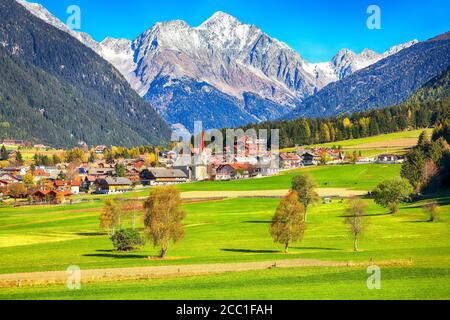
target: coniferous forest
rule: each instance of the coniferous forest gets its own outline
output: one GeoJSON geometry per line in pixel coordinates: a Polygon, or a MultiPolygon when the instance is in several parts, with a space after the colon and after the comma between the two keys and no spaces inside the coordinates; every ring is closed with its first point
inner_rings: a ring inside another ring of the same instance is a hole
{"type": "Polygon", "coordinates": [[[383,109],[372,110],[334,117],[310,119],[305,118],[289,121],[278,121],[246,126],[244,129],[254,128],[258,129],[280,129],[280,143],[282,148],[313,144],[334,142],[351,139],[361,138],[406,130],[433,127],[450,121],[450,72],[448,68],[442,75],[432,80],[420,89],[406,101],[402,104],[383,109]]]}

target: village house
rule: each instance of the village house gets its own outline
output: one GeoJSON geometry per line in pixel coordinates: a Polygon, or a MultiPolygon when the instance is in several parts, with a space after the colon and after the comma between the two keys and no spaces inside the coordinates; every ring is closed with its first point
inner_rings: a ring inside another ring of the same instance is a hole
{"type": "Polygon", "coordinates": [[[145,160],[141,159],[136,159],[131,162],[131,166],[139,171],[145,167],[145,160]]]}
{"type": "Polygon", "coordinates": [[[88,168],[86,171],[89,176],[101,177],[112,176],[115,174],[115,168],[103,168],[99,167],[101,168],[88,168]]]}
{"type": "Polygon", "coordinates": [[[55,180],[53,183],[55,189],[60,190],[66,189],[68,184],[67,183],[65,180],[55,180]]]}
{"type": "MultiPolygon", "coordinates": [[[[85,177],[82,181],[81,185],[81,189],[86,190],[84,191],[88,191],[90,190],[95,191],[95,182],[98,178],[95,176],[88,176],[90,175],[86,176],[85,177]]],[[[105,178],[104,176],[103,178],[105,178]]]]}
{"type": "Polygon", "coordinates": [[[280,171],[280,169],[278,165],[271,163],[263,163],[256,165],[252,175],[255,177],[268,177],[278,175],[280,171]]]}
{"type": "Polygon", "coordinates": [[[19,179],[16,177],[8,173],[2,173],[4,174],[0,174],[0,180],[6,183],[12,184],[10,183],[15,183],[19,182],[19,179]]]}
{"type": "Polygon", "coordinates": [[[108,177],[104,179],[97,179],[95,183],[96,187],[97,187],[96,192],[96,193],[101,194],[112,194],[123,193],[132,191],[132,186],[133,184],[129,179],[120,177],[108,177]]]}
{"type": "Polygon", "coordinates": [[[185,183],[188,181],[188,177],[186,173],[181,170],[177,169],[157,168],[150,168],[142,171],[140,174],[141,183],[144,185],[164,185],[185,183]]]}
{"type": "Polygon", "coordinates": [[[280,164],[283,169],[290,169],[297,168],[302,166],[302,159],[298,154],[294,153],[280,153],[280,164]]]}
{"type": "Polygon", "coordinates": [[[103,145],[98,145],[100,146],[96,146],[94,149],[95,153],[98,155],[102,155],[104,154],[106,149],[107,149],[107,146],[103,145]]]}
{"type": "Polygon", "coordinates": [[[375,162],[375,158],[367,157],[358,157],[356,162],[354,163],[357,164],[366,164],[373,163],[375,162]]]}
{"type": "Polygon", "coordinates": [[[23,175],[27,172],[26,171],[19,167],[7,167],[9,168],[4,168],[0,169],[0,175],[3,174],[8,174],[14,176],[18,176],[23,175]]]}
{"type": "Polygon", "coordinates": [[[74,195],[76,195],[80,193],[81,182],[76,180],[72,180],[69,185],[70,187],[71,193],[74,195]]]}
{"type": "Polygon", "coordinates": [[[331,160],[329,163],[330,164],[340,164],[344,163],[345,159],[345,153],[340,150],[328,150],[331,160]]]}
{"type": "Polygon", "coordinates": [[[45,170],[41,168],[37,168],[34,172],[33,174],[34,178],[34,180],[36,183],[42,180],[52,180],[50,174],[45,170]]]}
{"type": "Polygon", "coordinates": [[[11,184],[11,182],[3,180],[0,180],[0,193],[6,193],[7,189],[9,184],[11,184]]]}
{"type": "Polygon", "coordinates": [[[403,160],[398,156],[394,154],[381,154],[383,155],[379,155],[376,159],[376,163],[379,164],[398,164],[403,162],[403,160]]]}
{"type": "Polygon", "coordinates": [[[21,140],[8,139],[4,140],[2,144],[5,146],[14,147],[25,146],[25,142],[22,140],[21,140]]]}
{"type": "Polygon", "coordinates": [[[31,193],[31,196],[34,202],[41,203],[65,203],[70,196],[72,196],[72,193],[68,190],[56,190],[40,189],[31,193]]]}
{"type": "Polygon", "coordinates": [[[227,164],[221,165],[216,169],[215,176],[215,180],[222,181],[226,181],[240,179],[247,179],[253,176],[255,168],[255,166],[248,164],[243,164],[233,163],[231,164],[227,164]]]}
{"type": "Polygon", "coordinates": [[[297,151],[299,152],[297,154],[301,157],[303,166],[313,166],[318,164],[320,160],[320,157],[319,157],[314,153],[310,151],[306,151],[305,150],[301,151],[297,151]]]}

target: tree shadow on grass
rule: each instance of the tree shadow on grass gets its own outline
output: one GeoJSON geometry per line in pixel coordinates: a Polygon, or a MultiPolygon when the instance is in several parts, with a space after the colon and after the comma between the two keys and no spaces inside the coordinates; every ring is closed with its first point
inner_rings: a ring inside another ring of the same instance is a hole
{"type": "Polygon", "coordinates": [[[343,249],[335,248],[331,248],[313,247],[291,247],[292,249],[301,250],[314,250],[331,251],[343,251],[343,249]]]}
{"type": "MultiPolygon", "coordinates": [[[[365,214],[360,216],[365,217],[375,217],[390,216],[394,216],[394,214],[390,213],[379,213],[377,214],[365,214]]],[[[345,218],[350,218],[354,216],[350,215],[340,215],[336,217],[345,218]]]]}
{"type": "Polygon", "coordinates": [[[87,257],[107,258],[122,259],[143,259],[148,258],[148,255],[129,254],[125,253],[102,253],[104,254],[99,253],[97,254],[85,254],[82,256],[87,257]]]}
{"type": "Polygon", "coordinates": [[[107,235],[107,233],[101,232],[87,232],[83,233],[76,233],[76,235],[81,236],[90,237],[99,236],[103,236],[107,235]]]}
{"type": "Polygon", "coordinates": [[[251,253],[266,254],[279,253],[282,251],[274,250],[259,250],[241,249],[221,249],[221,251],[239,253],[251,253]]]}
{"type": "Polygon", "coordinates": [[[89,257],[98,257],[107,258],[126,259],[139,259],[148,258],[148,255],[141,255],[130,252],[121,252],[114,250],[97,250],[95,251],[99,253],[93,254],[85,254],[82,256],[89,257]]]}
{"type": "Polygon", "coordinates": [[[273,222],[271,221],[244,221],[244,223],[259,224],[269,224],[273,222]]]}

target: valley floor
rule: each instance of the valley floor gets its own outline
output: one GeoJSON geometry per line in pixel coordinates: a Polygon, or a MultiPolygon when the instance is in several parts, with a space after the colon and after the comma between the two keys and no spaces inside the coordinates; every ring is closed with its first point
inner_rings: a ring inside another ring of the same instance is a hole
{"type": "MultiPolygon", "coordinates": [[[[351,239],[343,218],[346,206],[345,196],[334,198],[330,204],[320,203],[312,208],[304,241],[292,245],[289,255],[283,254],[281,246],[273,243],[268,231],[271,219],[280,200],[274,194],[285,192],[292,177],[307,170],[313,174],[323,190],[346,190],[350,192],[368,192],[380,181],[399,174],[400,166],[363,165],[304,169],[286,173],[278,177],[249,181],[184,185],[179,188],[187,194],[198,191],[203,198],[208,189],[243,196],[223,199],[209,198],[199,201],[186,200],[183,207],[187,214],[185,222],[186,237],[170,249],[168,258],[164,261],[154,258],[159,251],[148,244],[140,251],[128,253],[115,252],[107,235],[99,230],[99,215],[103,205],[103,200],[71,205],[13,208],[9,207],[0,208],[0,279],[11,281],[0,287],[0,299],[450,299],[450,193],[402,206],[399,214],[393,216],[370,199],[366,199],[370,224],[367,232],[360,242],[360,252],[354,253],[351,239]],[[442,207],[441,222],[428,223],[421,206],[431,201],[438,201],[442,207]],[[79,266],[82,277],[80,290],[69,290],[64,282],[68,266],[79,266]],[[369,290],[367,286],[367,265],[378,265],[381,269],[381,290],[369,290]],[[28,286],[26,276],[40,278],[36,272],[44,272],[43,282],[28,286]],[[266,189],[274,197],[262,197],[266,189]]],[[[144,196],[138,193],[133,196],[144,196]]]]}

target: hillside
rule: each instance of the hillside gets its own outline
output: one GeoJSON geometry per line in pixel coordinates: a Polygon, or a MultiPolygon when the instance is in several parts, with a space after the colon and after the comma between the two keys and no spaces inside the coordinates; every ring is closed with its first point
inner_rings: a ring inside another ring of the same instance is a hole
{"type": "Polygon", "coordinates": [[[446,119],[450,119],[450,66],[443,73],[427,82],[403,103],[383,109],[370,110],[362,112],[356,112],[350,115],[344,115],[332,117],[311,119],[303,118],[292,120],[269,122],[248,126],[257,129],[280,129],[281,148],[288,148],[297,145],[326,144],[352,139],[370,137],[412,129],[420,129],[430,127],[446,119]]]}
{"type": "Polygon", "coordinates": [[[299,105],[297,109],[285,118],[292,119],[304,116],[309,117],[326,117],[341,114],[383,108],[401,103],[432,79],[444,72],[450,65],[450,32],[417,44],[385,59],[365,69],[359,71],[339,82],[330,84],[317,94],[307,99],[299,105]]]}
{"type": "Polygon", "coordinates": [[[7,138],[25,139],[60,147],[71,147],[82,141],[91,145],[98,144],[130,145],[158,144],[168,139],[170,132],[169,128],[152,107],[135,93],[120,73],[111,65],[94,52],[66,33],[48,24],[37,18],[13,0],[0,0],[0,139],[7,138]]]}
{"type": "Polygon", "coordinates": [[[340,50],[331,61],[316,63],[309,62],[286,44],[272,37],[256,26],[242,22],[235,17],[219,11],[199,26],[190,26],[187,22],[180,20],[159,22],[133,40],[112,38],[108,37],[101,42],[95,42],[88,34],[71,30],[61,21],[40,4],[30,3],[23,0],[17,0],[32,13],[44,21],[71,35],[115,66],[128,81],[133,89],[150,102],[163,118],[171,124],[182,124],[191,131],[196,120],[203,121],[204,128],[236,127],[250,123],[274,120],[292,112],[297,104],[324,88],[328,84],[346,78],[354,73],[416,44],[416,40],[397,45],[382,53],[367,49],[359,53],[346,49],[340,50]]]}

